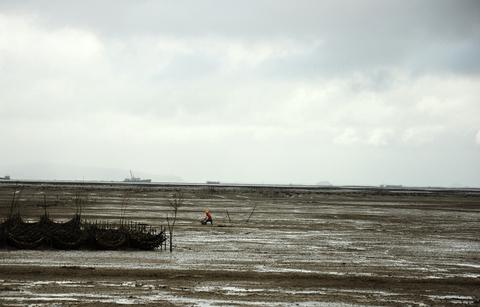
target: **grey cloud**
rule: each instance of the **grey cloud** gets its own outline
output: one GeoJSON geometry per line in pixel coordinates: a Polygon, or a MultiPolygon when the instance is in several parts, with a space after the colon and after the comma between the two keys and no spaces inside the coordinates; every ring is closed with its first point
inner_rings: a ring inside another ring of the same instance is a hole
{"type": "Polygon", "coordinates": [[[328,76],[333,77],[346,74],[361,73],[378,76],[379,72],[397,68],[407,70],[416,75],[443,73],[464,74],[480,74],[480,61],[476,58],[480,51],[480,37],[471,39],[446,42],[442,41],[428,41],[406,42],[399,40],[391,39],[387,41],[372,36],[365,38],[333,38],[324,42],[305,53],[281,58],[277,58],[266,61],[259,69],[271,77],[279,76],[296,78],[322,76],[328,76]]]}
{"type": "Polygon", "coordinates": [[[210,75],[220,68],[220,64],[218,60],[211,56],[199,54],[189,54],[187,55],[181,55],[177,56],[164,67],[154,74],[151,78],[155,81],[170,80],[174,79],[179,80],[190,81],[194,79],[205,77],[210,75]]]}
{"type": "Polygon", "coordinates": [[[127,35],[131,33],[167,33],[196,35],[213,33],[240,36],[271,36],[287,34],[306,36],[323,33],[342,34],[350,33],[383,34],[387,36],[394,34],[422,32],[428,35],[460,37],[468,34],[473,25],[478,25],[478,14],[480,7],[477,1],[455,1],[435,0],[416,2],[371,0],[362,2],[350,0],[336,1],[322,1],[308,0],[291,2],[287,0],[247,1],[238,2],[233,0],[221,1],[135,1],[103,1],[100,6],[97,1],[60,1],[2,1],[0,8],[16,12],[36,12],[46,17],[51,24],[57,26],[73,26],[90,27],[110,34],[127,35]]]}
{"type": "Polygon", "coordinates": [[[434,73],[448,72],[460,75],[467,74],[473,74],[478,75],[480,72],[480,61],[477,60],[477,55],[480,54],[480,31],[476,35],[476,37],[472,37],[470,40],[460,41],[455,44],[449,45],[440,42],[439,44],[432,45],[425,44],[425,48],[419,51],[416,57],[412,57],[408,62],[406,66],[412,67],[413,72],[417,74],[434,73]]]}
{"type": "MultiPolygon", "coordinates": [[[[7,11],[32,13],[50,27],[79,27],[88,29],[106,38],[141,37],[145,35],[196,38],[203,36],[215,36],[255,41],[276,38],[289,38],[315,42],[321,39],[323,43],[307,54],[267,63],[267,70],[274,74],[291,75],[328,74],[372,69],[388,66],[405,66],[417,71],[435,72],[442,69],[454,72],[478,72],[477,60],[480,25],[480,5],[478,1],[426,1],[416,2],[394,1],[313,1],[302,1],[143,1],[105,1],[100,5],[95,1],[80,2],[72,1],[2,1],[0,8],[7,11]]],[[[196,54],[190,61],[201,63],[205,60],[196,54]]]]}

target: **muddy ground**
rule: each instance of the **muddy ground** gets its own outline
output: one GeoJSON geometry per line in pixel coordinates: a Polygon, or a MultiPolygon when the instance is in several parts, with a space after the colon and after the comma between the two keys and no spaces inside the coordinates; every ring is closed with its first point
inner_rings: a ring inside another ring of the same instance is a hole
{"type": "MultiPolygon", "coordinates": [[[[174,251],[112,251],[0,250],[0,305],[93,305],[130,304],[187,306],[250,305],[350,306],[365,305],[386,306],[459,305],[478,305],[480,301],[480,191],[441,190],[437,191],[422,191],[355,189],[250,188],[193,186],[181,187],[185,200],[179,212],[174,239],[174,251]],[[202,226],[199,222],[204,208],[210,208],[214,217],[214,225],[202,226]]],[[[83,200],[82,217],[92,220],[98,219],[118,222],[122,217],[155,225],[166,225],[165,216],[172,213],[168,201],[177,187],[165,186],[138,187],[109,185],[35,184],[4,184],[0,185],[0,217],[8,216],[12,192],[21,190],[18,206],[25,218],[37,218],[42,212],[43,195],[47,196],[48,213],[55,219],[66,219],[76,213],[75,197],[83,200]],[[122,202],[127,205],[122,215],[122,202]]]]}

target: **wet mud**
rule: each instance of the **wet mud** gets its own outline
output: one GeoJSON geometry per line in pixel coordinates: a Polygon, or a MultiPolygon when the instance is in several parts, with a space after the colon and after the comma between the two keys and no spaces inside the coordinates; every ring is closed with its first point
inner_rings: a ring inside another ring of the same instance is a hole
{"type": "MultiPolygon", "coordinates": [[[[380,306],[479,305],[480,298],[480,191],[403,191],[316,189],[225,188],[224,187],[183,187],[184,205],[180,208],[174,235],[174,251],[77,251],[0,249],[0,305],[101,305],[124,304],[190,306],[298,305],[303,306],[380,306]],[[210,208],[214,219],[213,226],[199,224],[205,208],[210,208]]],[[[0,184],[0,217],[6,217],[10,209],[11,192],[21,189],[18,205],[23,217],[34,219],[42,214],[43,194],[47,195],[49,216],[59,220],[70,218],[76,211],[73,199],[77,194],[87,199],[82,208],[82,218],[116,221],[122,219],[142,222],[158,226],[166,224],[166,215],[172,213],[168,200],[177,187],[155,186],[149,187],[30,184],[26,186],[0,184]]]]}

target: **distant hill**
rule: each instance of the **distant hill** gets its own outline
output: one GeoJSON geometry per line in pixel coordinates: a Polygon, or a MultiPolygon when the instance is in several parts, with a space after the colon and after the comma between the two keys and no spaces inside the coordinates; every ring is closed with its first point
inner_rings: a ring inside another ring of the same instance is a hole
{"type": "MultiPolygon", "coordinates": [[[[39,180],[43,179],[48,180],[90,180],[113,181],[123,181],[125,178],[130,177],[129,169],[104,168],[100,167],[84,166],[77,166],[64,164],[44,163],[38,163],[34,164],[25,164],[9,166],[9,168],[3,171],[10,174],[12,179],[30,179],[39,180]]],[[[179,176],[167,174],[157,174],[140,170],[132,170],[136,176],[143,178],[148,178],[156,182],[183,182],[183,179],[179,176]]]]}

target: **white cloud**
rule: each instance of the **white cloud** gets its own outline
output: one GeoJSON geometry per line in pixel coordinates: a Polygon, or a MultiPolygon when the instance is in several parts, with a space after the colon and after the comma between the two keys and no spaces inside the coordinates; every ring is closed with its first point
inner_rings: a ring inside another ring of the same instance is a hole
{"type": "Polygon", "coordinates": [[[476,135],[476,142],[479,146],[480,144],[480,131],[479,129],[476,135]]]}
{"type": "Polygon", "coordinates": [[[435,141],[440,135],[444,131],[444,127],[440,126],[417,126],[408,128],[403,132],[402,137],[402,141],[407,144],[416,145],[421,145],[430,143],[435,141]]]}
{"type": "Polygon", "coordinates": [[[0,13],[0,50],[2,55],[0,58],[1,64],[5,65],[10,64],[6,61],[14,61],[13,64],[27,67],[32,70],[36,68],[43,69],[53,69],[64,70],[68,68],[73,69],[78,69],[86,64],[90,64],[97,58],[102,56],[103,47],[101,41],[92,32],[80,29],[66,27],[59,29],[51,29],[45,28],[38,24],[38,20],[31,16],[8,15],[0,13]]]}
{"type": "Polygon", "coordinates": [[[374,129],[370,134],[368,138],[367,143],[372,145],[379,146],[385,146],[390,144],[394,136],[394,132],[392,129],[386,128],[381,128],[379,129],[374,129]]]}
{"type": "Polygon", "coordinates": [[[338,144],[347,145],[353,145],[360,142],[361,140],[356,130],[352,128],[346,128],[338,135],[334,138],[334,142],[338,144]]]}

